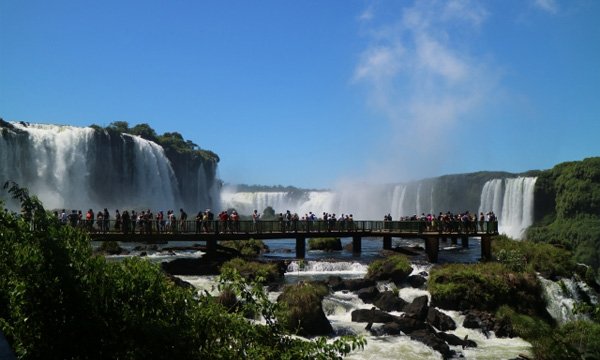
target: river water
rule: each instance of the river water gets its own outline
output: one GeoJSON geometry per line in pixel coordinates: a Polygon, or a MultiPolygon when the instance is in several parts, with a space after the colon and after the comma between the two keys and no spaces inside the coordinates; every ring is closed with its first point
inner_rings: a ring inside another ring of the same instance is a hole
{"type": "MultiPolygon", "coordinates": [[[[404,335],[396,336],[375,336],[366,330],[364,323],[351,322],[351,312],[357,309],[370,309],[373,305],[364,303],[354,293],[338,291],[328,295],[323,302],[323,308],[335,331],[335,337],[350,334],[363,335],[367,341],[366,347],[351,354],[347,359],[442,359],[441,354],[429,347],[404,335]]],[[[300,263],[295,260],[295,240],[265,240],[271,251],[263,255],[263,259],[283,259],[291,260],[284,278],[287,283],[293,283],[303,280],[324,280],[331,276],[339,276],[343,278],[361,278],[367,273],[368,263],[381,256],[382,240],[365,238],[362,242],[362,251],[358,256],[347,250],[333,252],[315,251],[307,251],[305,260],[300,263]]],[[[466,359],[510,359],[522,354],[530,355],[531,344],[519,338],[496,338],[492,331],[488,339],[481,331],[464,328],[462,324],[465,317],[458,312],[441,310],[452,318],[457,324],[457,329],[449,332],[461,338],[467,337],[477,343],[479,347],[463,349],[458,346],[450,347],[466,359]]],[[[478,239],[470,239],[468,247],[443,242],[440,243],[439,263],[465,263],[478,261],[480,254],[480,244],[478,239]]],[[[195,250],[186,251],[164,252],[159,250],[163,247],[173,247],[190,245],[184,242],[171,242],[160,246],[158,251],[148,251],[147,259],[159,262],[185,257],[201,257],[203,253],[195,250]]],[[[196,287],[200,291],[217,295],[216,276],[178,276],[196,287]]],[[[421,250],[419,255],[411,257],[415,274],[429,271],[432,265],[427,262],[425,256],[421,250]]],[[[407,287],[399,290],[399,296],[408,302],[421,295],[430,295],[426,290],[407,287]]],[[[393,239],[393,246],[401,246],[416,249],[423,246],[423,240],[393,239]]],[[[378,284],[381,291],[394,288],[395,284],[382,282],[378,284]]],[[[135,244],[121,244],[133,253],[127,256],[139,255],[139,251],[134,251],[135,244]]],[[[342,238],[342,246],[352,243],[352,238],[342,238]]],[[[275,301],[279,293],[273,292],[268,295],[275,301]]],[[[117,259],[123,256],[117,256],[112,258],[117,259]]],[[[402,313],[391,313],[398,316],[402,313]]]]}

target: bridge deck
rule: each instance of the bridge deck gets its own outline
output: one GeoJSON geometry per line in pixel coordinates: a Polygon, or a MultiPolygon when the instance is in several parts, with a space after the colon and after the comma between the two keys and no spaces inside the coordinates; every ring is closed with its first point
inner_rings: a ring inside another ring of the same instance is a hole
{"type": "Polygon", "coordinates": [[[383,238],[383,249],[391,249],[391,241],[393,237],[402,238],[423,239],[428,257],[431,262],[437,262],[440,238],[461,239],[463,246],[468,246],[468,238],[481,238],[482,259],[491,259],[491,237],[498,234],[496,222],[490,222],[466,224],[456,223],[436,226],[420,221],[356,221],[344,224],[337,224],[320,221],[310,222],[283,223],[278,221],[261,221],[256,224],[251,221],[197,223],[193,222],[179,223],[169,227],[154,222],[132,226],[116,226],[113,221],[105,224],[83,224],[90,232],[91,240],[100,241],[163,243],[170,241],[206,241],[208,251],[215,250],[217,241],[259,239],[296,239],[296,257],[305,258],[305,238],[330,237],[351,237],[353,241],[353,252],[361,253],[361,238],[366,237],[374,237],[383,238]]]}

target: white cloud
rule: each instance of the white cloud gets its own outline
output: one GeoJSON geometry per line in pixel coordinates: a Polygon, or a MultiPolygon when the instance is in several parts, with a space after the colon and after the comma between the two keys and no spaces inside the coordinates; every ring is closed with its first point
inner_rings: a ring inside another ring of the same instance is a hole
{"type": "MultiPolygon", "coordinates": [[[[468,33],[482,26],[489,14],[479,3],[462,0],[443,2],[435,1],[415,1],[413,6],[403,9],[395,24],[381,24],[370,33],[379,35],[371,39],[371,43],[363,52],[353,74],[355,83],[363,84],[367,90],[368,102],[372,108],[384,115],[390,122],[394,134],[385,134],[383,140],[389,144],[387,153],[393,153],[397,164],[381,164],[382,167],[408,170],[413,174],[419,174],[415,166],[435,167],[442,151],[453,151],[447,134],[475,124],[478,120],[473,116],[484,104],[488,98],[493,98],[493,90],[497,81],[496,71],[488,65],[486,59],[471,53],[460,34],[468,33]]],[[[388,175],[398,178],[398,173],[388,175]]]]}
{"type": "Polygon", "coordinates": [[[362,22],[366,22],[371,21],[374,17],[374,10],[372,6],[369,6],[368,8],[363,11],[360,15],[358,19],[362,22]]]}
{"type": "Polygon", "coordinates": [[[534,0],[534,5],[538,8],[542,10],[552,14],[556,14],[558,11],[558,3],[554,0],[534,0]]]}

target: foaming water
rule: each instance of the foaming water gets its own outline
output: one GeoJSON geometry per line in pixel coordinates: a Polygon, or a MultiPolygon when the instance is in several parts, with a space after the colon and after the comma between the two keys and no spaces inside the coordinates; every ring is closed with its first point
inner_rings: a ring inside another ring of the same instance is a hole
{"type": "Polygon", "coordinates": [[[588,319],[587,314],[577,313],[574,312],[574,307],[577,302],[582,301],[582,292],[588,298],[592,304],[597,304],[598,300],[596,296],[590,289],[588,285],[583,282],[567,278],[564,278],[556,282],[537,276],[542,284],[547,302],[547,311],[557,322],[563,324],[571,321],[588,319]]]}
{"type": "MultiPolygon", "coordinates": [[[[330,321],[337,336],[351,334],[364,336],[367,340],[367,344],[364,350],[354,352],[346,358],[351,359],[409,359],[413,360],[442,359],[441,354],[420,342],[412,340],[407,335],[391,336],[377,336],[366,330],[364,323],[352,322],[351,315],[352,311],[359,309],[371,309],[373,305],[364,303],[355,293],[343,291],[337,291],[325,297],[323,301],[323,310],[330,321]]],[[[519,338],[496,338],[492,331],[487,338],[481,331],[474,329],[467,329],[462,326],[465,316],[455,311],[449,311],[438,309],[451,317],[457,325],[457,330],[447,332],[462,338],[466,336],[477,343],[479,347],[463,349],[457,345],[449,347],[467,359],[504,359],[516,357],[520,354],[530,354],[531,344],[519,338]]],[[[296,280],[303,279],[325,279],[332,274],[346,278],[352,278],[363,277],[369,267],[361,263],[340,262],[306,261],[304,262],[291,262],[285,277],[289,283],[289,278],[296,280]]],[[[392,289],[397,289],[399,297],[408,302],[423,295],[432,297],[427,290],[408,287],[397,288],[393,283],[379,282],[377,287],[382,291],[392,289]]],[[[424,263],[412,263],[413,274],[422,274],[427,275],[433,265],[424,263]]],[[[401,316],[403,313],[393,312],[392,315],[401,316]]],[[[379,325],[375,324],[374,329],[379,325]]]]}

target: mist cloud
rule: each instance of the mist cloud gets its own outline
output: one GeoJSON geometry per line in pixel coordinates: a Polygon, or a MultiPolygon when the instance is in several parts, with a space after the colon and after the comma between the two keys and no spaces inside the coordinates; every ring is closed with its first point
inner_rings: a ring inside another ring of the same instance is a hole
{"type": "Polygon", "coordinates": [[[441,152],[455,154],[461,149],[451,143],[447,135],[457,133],[481,120],[475,115],[492,95],[497,84],[498,72],[491,65],[487,56],[472,52],[468,39],[476,38],[488,17],[488,12],[478,1],[416,1],[412,6],[401,9],[394,20],[388,23],[378,22],[377,13],[370,8],[370,19],[368,23],[369,44],[361,54],[353,75],[354,83],[365,87],[368,104],[390,122],[392,134],[382,135],[382,142],[387,144],[382,151],[392,155],[384,164],[375,160],[372,171],[389,180],[402,180],[409,173],[413,176],[433,176],[440,161],[447,161],[441,152]]]}

